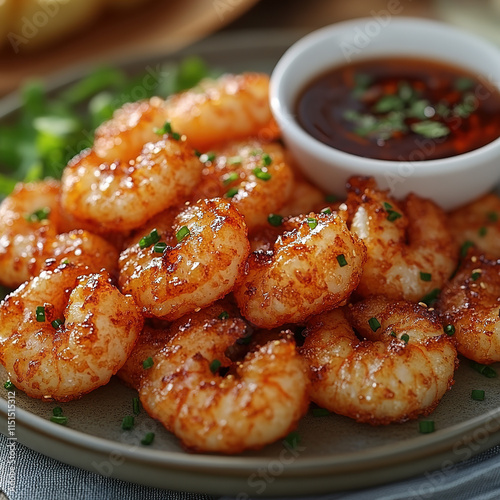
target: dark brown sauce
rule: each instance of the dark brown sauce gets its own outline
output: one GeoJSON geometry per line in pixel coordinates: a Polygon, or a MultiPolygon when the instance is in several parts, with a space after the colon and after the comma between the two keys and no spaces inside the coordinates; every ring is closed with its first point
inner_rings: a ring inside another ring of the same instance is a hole
{"type": "Polygon", "coordinates": [[[307,132],[320,141],[337,149],[356,155],[376,159],[417,161],[451,157],[479,148],[500,137],[500,92],[483,77],[479,77],[461,68],[431,60],[403,58],[388,58],[367,60],[335,68],[313,80],[301,93],[297,102],[296,111],[299,123],[307,132]]]}

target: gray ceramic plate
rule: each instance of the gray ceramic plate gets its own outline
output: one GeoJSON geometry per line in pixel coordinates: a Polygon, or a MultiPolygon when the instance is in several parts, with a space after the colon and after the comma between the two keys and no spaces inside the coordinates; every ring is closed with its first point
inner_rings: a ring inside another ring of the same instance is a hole
{"type": "MultiPolygon", "coordinates": [[[[303,495],[366,487],[398,480],[433,470],[445,471],[452,463],[465,459],[500,442],[500,401],[499,380],[486,378],[471,369],[467,361],[463,361],[456,375],[456,384],[444,398],[430,418],[435,421],[436,432],[424,435],[418,433],[418,422],[374,428],[339,416],[314,417],[311,413],[301,421],[298,431],[301,439],[297,448],[291,449],[284,443],[277,443],[262,450],[233,457],[214,455],[196,455],[185,452],[174,437],[143,413],[136,418],[135,428],[131,431],[121,431],[121,422],[124,416],[131,414],[134,392],[116,380],[78,401],[61,405],[69,421],[68,428],[49,421],[54,405],[27,398],[21,391],[15,391],[15,437],[28,447],[65,462],[104,475],[153,486],[204,493],[239,495],[240,499],[258,495],[303,495]],[[139,443],[150,430],[156,433],[154,445],[146,447],[139,443]],[[473,401],[470,396],[472,389],[485,389],[485,401],[473,401]]],[[[231,71],[254,70],[271,71],[278,58],[298,34],[273,34],[249,33],[239,37],[221,36],[194,46],[186,52],[199,54],[211,64],[231,71]]],[[[7,391],[0,390],[0,431],[8,436],[7,419],[7,391]]],[[[53,83],[55,89],[84,73],[83,69],[56,77],[53,83]]],[[[0,103],[0,111],[4,117],[18,106],[16,98],[12,97],[0,103]]],[[[128,66],[143,69],[159,61],[147,58],[128,66]]],[[[0,380],[6,380],[5,372],[0,371],[0,380]]]]}

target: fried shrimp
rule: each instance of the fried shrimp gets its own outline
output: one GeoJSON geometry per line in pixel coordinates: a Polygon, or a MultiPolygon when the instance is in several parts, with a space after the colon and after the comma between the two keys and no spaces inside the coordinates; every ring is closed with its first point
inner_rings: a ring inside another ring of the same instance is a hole
{"type": "Polygon", "coordinates": [[[348,186],[347,206],[352,215],[351,230],[361,238],[367,247],[367,261],[357,292],[360,296],[383,295],[396,300],[403,299],[414,301],[419,301],[434,290],[442,287],[457,266],[458,250],[449,229],[449,223],[444,212],[431,201],[410,194],[404,202],[399,203],[389,197],[387,192],[378,190],[373,180],[364,178],[352,178],[348,186]]]}
{"type": "Polygon", "coordinates": [[[56,236],[59,222],[59,198],[60,183],[53,180],[43,181],[24,184],[19,183],[10,195],[4,199],[0,205],[0,284],[14,289],[30,277],[30,265],[37,250],[38,239],[42,236],[56,236]]]}
{"type": "Polygon", "coordinates": [[[450,226],[456,240],[459,245],[468,244],[466,245],[474,244],[480,253],[485,252],[492,258],[500,258],[500,199],[498,195],[490,193],[450,213],[450,226]]]}
{"type": "Polygon", "coordinates": [[[195,309],[205,307],[229,293],[232,289],[249,253],[249,245],[246,225],[242,216],[229,201],[221,199],[205,200],[186,208],[175,218],[173,226],[168,233],[153,232],[161,241],[144,248],[138,243],[122,252],[119,262],[120,270],[119,282],[122,290],[132,295],[146,316],[152,316],[172,321],[195,309]]]}
{"type": "Polygon", "coordinates": [[[251,254],[247,262],[245,274],[239,281],[234,291],[235,298],[243,316],[259,327],[269,329],[289,323],[300,323],[309,317],[342,304],[350,295],[359,283],[365,259],[365,249],[363,243],[349,231],[343,220],[335,214],[312,214],[289,219],[283,225],[285,232],[276,241],[272,251],[257,251],[251,254]]]}
{"type": "Polygon", "coordinates": [[[212,155],[202,155],[201,159],[207,158],[200,183],[192,196],[193,201],[203,198],[227,197],[236,208],[244,215],[246,223],[250,230],[262,224],[267,224],[268,215],[279,210],[291,195],[294,181],[294,176],[291,168],[285,160],[284,149],[277,143],[266,143],[255,140],[248,140],[243,142],[234,142],[214,151],[212,155]]]}
{"type": "Polygon", "coordinates": [[[122,295],[110,282],[107,274],[88,274],[85,267],[68,264],[44,271],[9,295],[0,304],[0,361],[7,371],[15,386],[35,398],[62,401],[73,400],[107,383],[125,362],[142,328],[143,320],[131,297],[122,295]]]}
{"type": "Polygon", "coordinates": [[[294,342],[289,338],[268,343],[256,351],[248,354],[242,362],[232,363],[225,353],[228,348],[245,335],[246,325],[241,319],[229,317],[220,318],[215,311],[211,319],[206,314],[200,315],[196,313],[185,317],[171,326],[175,336],[153,357],[153,365],[143,377],[140,393],[141,403],[149,414],[162,422],[165,427],[176,435],[187,448],[196,451],[234,454],[249,449],[258,449],[287,435],[294,427],[307,410],[309,381],[304,363],[296,351],[294,342]],[[229,369],[229,374],[224,377],[218,373],[218,367],[229,369]]]}
{"type": "Polygon", "coordinates": [[[102,162],[92,150],[86,150],[72,160],[63,172],[61,204],[64,209],[86,223],[96,224],[103,229],[127,231],[139,227],[156,214],[183,201],[199,180],[201,173],[199,160],[185,141],[165,135],[162,140],[145,144],[140,155],[131,161],[122,159],[109,163],[102,162]]]}
{"type": "Polygon", "coordinates": [[[437,305],[445,323],[449,324],[449,328],[455,329],[454,337],[456,341],[458,351],[468,358],[480,363],[487,364],[500,361],[500,260],[491,260],[487,257],[470,251],[455,276],[443,290],[437,305]]]}
{"type": "Polygon", "coordinates": [[[321,406],[333,412],[375,425],[406,421],[430,413],[453,383],[453,376],[456,365],[456,351],[451,338],[446,335],[437,317],[418,305],[407,302],[392,302],[386,298],[372,297],[353,306],[334,310],[315,317],[306,325],[306,340],[300,351],[309,364],[312,384],[311,399],[321,406]],[[353,326],[365,340],[359,340],[353,330],[353,326]]]}

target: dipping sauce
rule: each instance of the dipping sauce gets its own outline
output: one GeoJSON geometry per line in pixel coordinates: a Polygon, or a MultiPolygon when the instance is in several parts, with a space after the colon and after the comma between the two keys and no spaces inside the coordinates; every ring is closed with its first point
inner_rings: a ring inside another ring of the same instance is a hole
{"type": "Polygon", "coordinates": [[[366,60],[335,68],[312,81],[300,95],[296,105],[296,111],[299,123],[307,132],[320,141],[337,149],[355,155],[382,160],[417,161],[452,157],[481,147],[500,137],[500,92],[483,77],[479,77],[461,68],[432,60],[404,58],[385,58],[366,60]]]}

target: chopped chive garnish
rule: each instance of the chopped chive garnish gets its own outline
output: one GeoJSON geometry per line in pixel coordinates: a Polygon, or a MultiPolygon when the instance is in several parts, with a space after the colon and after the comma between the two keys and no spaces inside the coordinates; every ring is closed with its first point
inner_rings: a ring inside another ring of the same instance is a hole
{"type": "Polygon", "coordinates": [[[393,222],[398,219],[402,217],[403,216],[399,213],[393,210],[388,210],[387,213],[388,213],[387,218],[388,221],[393,222]]]}
{"type": "Polygon", "coordinates": [[[310,228],[310,229],[314,229],[317,227],[318,223],[317,219],[309,217],[307,219],[307,223],[310,228]]]}
{"type": "Polygon", "coordinates": [[[67,425],[68,419],[68,417],[64,416],[60,415],[62,416],[52,416],[49,420],[60,425],[67,425]]]}
{"type": "Polygon", "coordinates": [[[325,201],[330,203],[335,202],[339,199],[338,198],[337,196],[332,194],[329,194],[325,196],[325,201]]]}
{"type": "Polygon", "coordinates": [[[435,426],[434,421],[420,421],[419,424],[419,432],[423,434],[431,433],[435,431],[435,426]]]}
{"type": "Polygon", "coordinates": [[[156,228],[155,228],[147,235],[141,238],[139,242],[139,245],[141,249],[147,248],[156,243],[160,240],[160,237],[156,228]]]}
{"type": "Polygon", "coordinates": [[[347,262],[345,257],[344,254],[341,254],[336,257],[336,258],[341,268],[347,265],[347,262]]]}
{"type": "Polygon", "coordinates": [[[376,332],[381,326],[381,325],[377,318],[373,317],[369,319],[368,323],[373,332],[376,332]]]}
{"type": "Polygon", "coordinates": [[[199,159],[202,154],[201,152],[196,149],[194,149],[194,153],[199,159]]]}
{"type": "Polygon", "coordinates": [[[62,325],[64,324],[64,319],[57,319],[53,321],[52,320],[51,325],[56,329],[57,329],[62,325]]]}
{"type": "Polygon", "coordinates": [[[164,242],[160,242],[162,241],[155,243],[153,249],[155,253],[163,253],[165,250],[167,246],[168,245],[164,242]]]}
{"type": "Polygon", "coordinates": [[[431,273],[421,272],[420,273],[420,279],[427,282],[431,281],[432,277],[431,273]]]}
{"type": "Polygon", "coordinates": [[[456,330],[454,325],[450,324],[449,324],[444,327],[444,331],[448,336],[452,336],[454,335],[456,330]]]}
{"type": "Polygon", "coordinates": [[[270,166],[272,162],[272,159],[270,155],[266,153],[264,153],[261,157],[262,162],[265,167],[270,166]]]}
{"type": "Polygon", "coordinates": [[[228,165],[232,165],[241,164],[242,162],[242,160],[241,156],[234,156],[227,159],[227,161],[228,165]]]}
{"type": "Polygon", "coordinates": [[[471,395],[472,400],[483,401],[485,397],[485,391],[483,390],[472,390],[471,395]]]}
{"type": "Polygon", "coordinates": [[[135,421],[134,417],[130,415],[128,415],[123,418],[121,427],[122,427],[123,430],[130,430],[134,427],[135,421]]]}
{"type": "Polygon", "coordinates": [[[409,340],[409,336],[408,334],[404,334],[401,336],[401,340],[405,342],[405,344],[407,344],[409,340]]]}
{"type": "Polygon", "coordinates": [[[141,444],[145,445],[149,445],[153,443],[155,437],[155,433],[151,432],[150,432],[145,435],[145,437],[141,440],[141,444]]]}
{"type": "Polygon", "coordinates": [[[461,245],[460,252],[460,256],[463,258],[465,258],[468,252],[469,248],[473,247],[475,246],[473,242],[471,241],[466,241],[461,245]]]}
{"type": "Polygon", "coordinates": [[[8,380],[4,383],[4,387],[6,390],[10,390],[14,389],[15,386],[14,385],[10,380],[8,380]]]}
{"type": "Polygon", "coordinates": [[[332,212],[330,208],[328,207],[327,207],[323,209],[322,208],[321,213],[326,214],[330,214],[328,215],[332,214],[332,212]]]}
{"type": "Polygon", "coordinates": [[[474,282],[475,281],[481,277],[481,272],[476,272],[478,271],[471,273],[471,278],[474,282]]]}
{"type": "Polygon", "coordinates": [[[63,415],[63,411],[61,407],[57,406],[58,407],[53,408],[53,416],[57,416],[55,417],[61,416],[63,415]]]}
{"type": "Polygon", "coordinates": [[[179,243],[186,237],[190,234],[190,231],[187,226],[182,226],[176,234],[176,238],[179,243]]]}
{"type": "Polygon", "coordinates": [[[265,171],[264,171],[259,167],[257,167],[253,169],[253,173],[257,178],[261,180],[266,181],[270,180],[272,177],[272,176],[269,172],[265,171]]]}
{"type": "Polygon", "coordinates": [[[433,305],[437,300],[441,291],[439,288],[435,288],[430,292],[423,297],[419,302],[422,302],[429,306],[433,305]]]}
{"type": "Polygon", "coordinates": [[[397,337],[396,333],[393,331],[391,331],[390,334],[390,336],[395,337],[397,337]]]}
{"type": "Polygon", "coordinates": [[[388,211],[392,209],[392,205],[391,204],[387,202],[383,202],[383,206],[386,211],[388,211]]]}
{"type": "Polygon", "coordinates": [[[40,222],[44,220],[47,220],[50,214],[51,210],[49,207],[45,207],[35,211],[27,216],[26,215],[26,220],[29,222],[40,222]]]}
{"type": "Polygon", "coordinates": [[[281,225],[283,221],[283,216],[282,216],[278,214],[269,214],[268,216],[268,220],[269,224],[275,227],[277,227],[281,225]]]}
{"type": "Polygon", "coordinates": [[[70,263],[69,259],[65,258],[65,259],[61,261],[61,264],[68,265],[70,263]]]}
{"type": "Polygon", "coordinates": [[[321,417],[330,415],[330,413],[327,409],[323,408],[313,408],[312,411],[313,416],[317,417],[321,417]]]}
{"type": "Polygon", "coordinates": [[[228,319],[229,317],[229,313],[226,311],[224,311],[219,314],[218,319],[223,320],[228,319]]]}
{"type": "Polygon", "coordinates": [[[168,120],[163,126],[163,127],[155,129],[154,132],[159,135],[162,135],[167,134],[173,138],[174,140],[178,140],[182,137],[179,133],[173,132],[171,125],[171,124],[168,120]]]}
{"type": "Polygon", "coordinates": [[[496,378],[497,374],[496,370],[487,365],[482,364],[475,362],[471,362],[471,365],[474,370],[478,372],[484,376],[488,378],[496,378]]]}
{"type": "Polygon", "coordinates": [[[492,222],[496,222],[499,220],[499,216],[497,212],[489,212],[487,215],[487,217],[488,221],[492,222]]]}
{"type": "Polygon", "coordinates": [[[223,180],[223,184],[226,185],[227,185],[239,179],[239,175],[235,172],[230,172],[232,173],[227,174],[223,180]]]}
{"type": "Polygon", "coordinates": [[[149,357],[145,359],[142,364],[144,369],[150,369],[154,364],[153,358],[151,357],[149,357]]]}
{"type": "Polygon", "coordinates": [[[36,320],[39,322],[44,322],[46,319],[44,306],[37,306],[36,311],[36,320]]]}
{"type": "Polygon", "coordinates": [[[239,189],[238,187],[234,187],[230,189],[225,193],[225,197],[230,198],[234,197],[237,193],[238,193],[239,189]]]}
{"type": "Polygon", "coordinates": [[[482,237],[486,236],[487,232],[487,228],[483,226],[478,230],[478,234],[481,238],[482,237]]]}
{"type": "Polygon", "coordinates": [[[140,401],[138,397],[134,397],[132,401],[132,406],[134,415],[139,415],[141,410],[140,401]]]}
{"type": "Polygon", "coordinates": [[[221,363],[219,360],[215,359],[210,364],[210,371],[214,374],[217,372],[221,365],[221,363]]]}
{"type": "Polygon", "coordinates": [[[284,443],[286,443],[290,448],[295,449],[300,443],[300,436],[298,432],[296,431],[291,431],[284,439],[284,443]]]}
{"type": "Polygon", "coordinates": [[[202,163],[214,162],[212,161],[214,161],[216,157],[215,153],[211,152],[206,153],[202,154],[201,154],[199,158],[202,163]]]}

